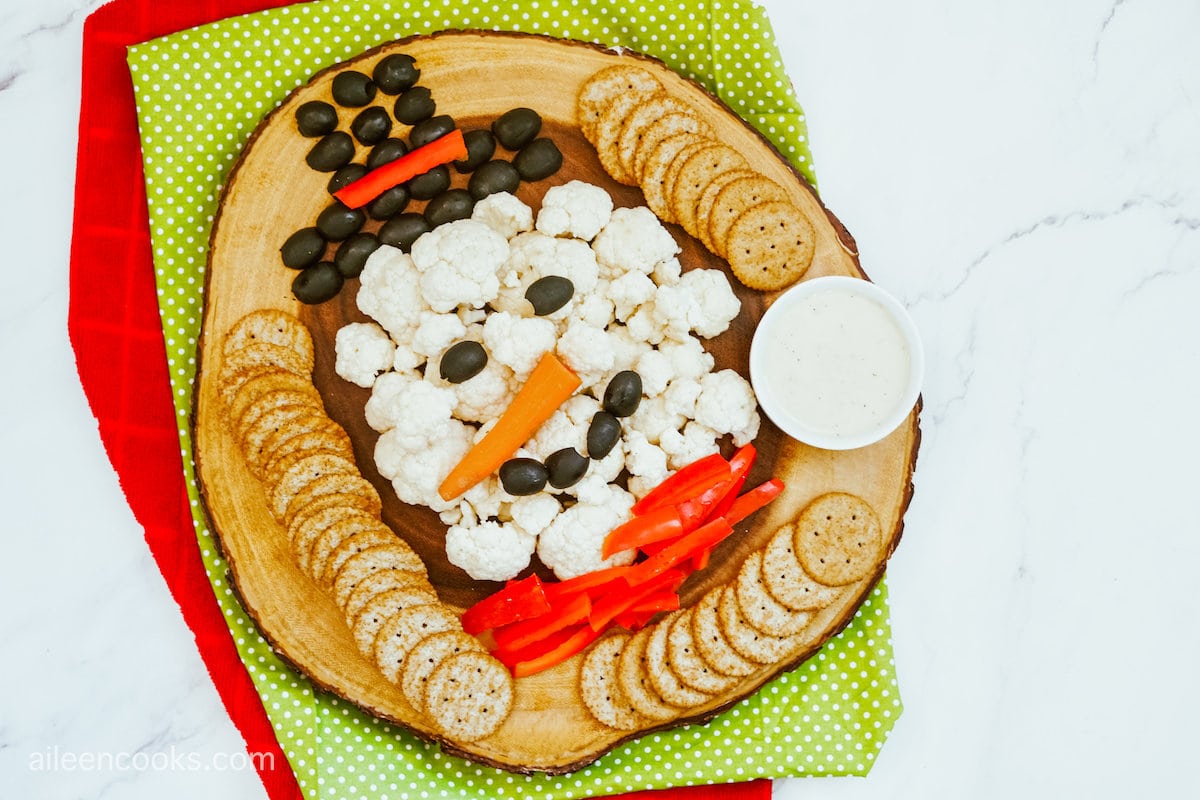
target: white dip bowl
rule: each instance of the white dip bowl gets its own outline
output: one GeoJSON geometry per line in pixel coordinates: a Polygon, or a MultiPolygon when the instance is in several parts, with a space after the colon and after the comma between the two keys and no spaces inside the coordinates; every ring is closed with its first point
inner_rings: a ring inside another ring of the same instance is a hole
{"type": "Polygon", "coordinates": [[[867,280],[830,275],[803,281],[781,295],[764,314],[754,334],[749,356],[750,378],[762,410],[782,431],[801,442],[826,450],[849,450],[869,445],[886,437],[908,417],[919,397],[924,369],[924,358],[918,331],[906,310],[893,296],[867,280]]]}

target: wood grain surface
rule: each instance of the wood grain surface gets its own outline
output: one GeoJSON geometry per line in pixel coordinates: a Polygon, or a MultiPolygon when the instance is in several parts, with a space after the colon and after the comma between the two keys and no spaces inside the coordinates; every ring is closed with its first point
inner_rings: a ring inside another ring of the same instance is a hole
{"type": "MultiPolygon", "coordinates": [[[[817,254],[807,275],[863,276],[852,240],[793,169],[768,142],[702,88],[645,56],[530,35],[474,32],[449,32],[389,44],[315,76],[261,122],[226,183],[211,240],[193,420],[196,463],[204,506],[230,566],[232,580],[248,611],[277,652],[318,685],[376,715],[437,739],[429,724],[355,647],[339,609],[291,560],[284,531],[269,514],[262,487],[244,464],[236,443],[223,425],[215,393],[222,335],[245,313],[271,306],[298,314],[311,328],[316,346],[315,381],[330,415],[351,433],[359,467],[384,498],[383,519],[421,554],[442,600],[461,609],[498,587],[473,581],[444,558],[445,526],[431,510],[402,505],[374,467],[372,453],[377,434],[366,425],[362,409],[369,393],[334,375],[333,337],[340,325],[364,318],[353,303],[358,281],[349,281],[337,299],[313,308],[296,302],[289,287],[295,273],[283,267],[277,250],[289,234],[312,223],[328,201],[328,174],[311,171],[303,160],[313,141],[296,133],[293,111],[306,100],[329,100],[333,74],[351,67],[369,73],[375,62],[392,51],[414,55],[441,113],[451,114],[463,130],[484,126],[509,108],[528,105],[544,116],[544,129],[564,153],[564,167],[547,181],[522,185],[517,195],[536,210],[547,188],[577,178],[606,187],[618,207],[644,204],[640,191],[611,181],[575,124],[575,98],[579,85],[598,68],[631,60],[654,72],[670,92],[697,107],[724,140],[784,188],[817,225],[817,254]]],[[[859,494],[876,509],[887,537],[885,554],[896,548],[912,489],[911,478],[919,442],[918,407],[904,424],[882,442],[855,451],[817,451],[785,437],[765,419],[756,444],[761,452],[750,485],[775,475],[787,482],[785,493],[717,550],[708,569],[690,578],[681,591],[684,605],[735,575],[743,559],[817,495],[834,490],[859,494]]],[[[514,711],[496,734],[474,743],[441,742],[446,748],[477,761],[519,771],[571,772],[632,736],[595,723],[580,700],[577,685],[580,656],[550,670],[518,681],[514,711]]],[[[844,601],[823,611],[810,627],[811,643],[789,664],[764,668],[687,718],[707,719],[758,688],[784,668],[794,667],[846,624],[884,570],[883,561],[872,576],[852,586],[844,601]]],[[[772,299],[733,282],[743,309],[728,332],[706,342],[718,365],[748,375],[748,348],[755,324],[772,299]]],[[[681,247],[684,267],[728,268],[678,227],[668,226],[681,247]]],[[[339,109],[344,130],[358,109],[339,109]]]]}

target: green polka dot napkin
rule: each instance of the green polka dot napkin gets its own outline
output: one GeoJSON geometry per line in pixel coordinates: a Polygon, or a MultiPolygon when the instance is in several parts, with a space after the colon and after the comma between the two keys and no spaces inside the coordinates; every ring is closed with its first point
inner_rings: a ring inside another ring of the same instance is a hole
{"type": "Polygon", "coordinates": [[[313,2],[220,21],[134,46],[127,54],[137,98],[159,301],[199,547],[220,606],[304,794],[310,798],[505,797],[568,798],[614,794],[639,789],[803,775],[861,775],[867,772],[901,709],[893,666],[885,586],[879,585],[848,628],[815,657],[708,724],[648,735],[611,753],[592,766],[565,777],[515,775],[463,761],[313,688],[272,653],[226,584],[226,569],[197,500],[188,423],[207,244],[221,183],[259,119],[316,71],[392,39],[449,28],[523,30],[630,47],[651,54],[707,86],[775,143],[811,179],[804,118],[785,74],[765,11],[743,0],[676,2],[610,2],[579,0],[393,0],[313,2]]]}

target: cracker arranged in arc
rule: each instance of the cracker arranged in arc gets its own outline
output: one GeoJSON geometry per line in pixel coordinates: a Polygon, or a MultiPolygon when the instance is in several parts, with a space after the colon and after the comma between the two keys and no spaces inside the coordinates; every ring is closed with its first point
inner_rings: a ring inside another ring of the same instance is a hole
{"type": "Polygon", "coordinates": [[[711,694],[694,689],[684,684],[670,668],[667,641],[671,625],[681,612],[675,611],[656,623],[647,644],[646,654],[647,672],[652,686],[657,694],[666,702],[680,708],[689,708],[702,705],[712,698],[711,694]]]}
{"type": "Polygon", "coordinates": [[[751,288],[767,291],[780,289],[800,279],[811,265],[815,251],[815,231],[810,221],[794,206],[786,202],[768,202],[753,207],[735,220],[725,241],[730,267],[740,281],[751,288]]]}
{"type": "Polygon", "coordinates": [[[670,112],[659,118],[654,125],[641,131],[633,158],[631,174],[638,179],[640,185],[645,185],[646,179],[647,161],[657,145],[668,137],[681,133],[688,133],[708,136],[712,135],[712,128],[693,112],[670,112]]]}
{"type": "Polygon", "coordinates": [[[642,176],[641,186],[647,206],[662,220],[668,222],[674,221],[670,214],[667,180],[672,165],[676,163],[685,149],[702,145],[707,139],[699,134],[685,132],[665,137],[657,143],[646,159],[642,176]]]}
{"type": "Polygon", "coordinates": [[[737,603],[744,618],[756,629],[771,636],[784,637],[796,635],[803,631],[811,621],[813,614],[808,611],[794,611],[776,600],[767,589],[762,576],[763,553],[757,550],[745,559],[734,584],[737,603]]]}
{"type": "Polygon", "coordinates": [[[684,685],[701,692],[712,695],[718,695],[727,691],[738,682],[736,678],[710,668],[705,660],[700,656],[695,644],[693,634],[692,607],[684,610],[671,622],[667,636],[667,650],[669,666],[672,672],[684,685]]]}
{"type": "Polygon", "coordinates": [[[382,508],[382,502],[373,485],[359,474],[326,474],[309,483],[290,499],[282,516],[285,525],[302,509],[309,503],[324,495],[333,494],[361,494],[371,513],[378,515],[382,508]]]}
{"type": "Polygon", "coordinates": [[[234,350],[226,355],[220,368],[219,382],[227,388],[236,388],[239,377],[244,380],[251,374],[244,371],[248,368],[261,367],[281,368],[299,375],[311,375],[311,361],[307,360],[304,355],[291,348],[265,342],[256,342],[234,350]]]}
{"type": "Polygon", "coordinates": [[[349,520],[361,521],[370,519],[370,515],[358,508],[346,505],[329,505],[305,517],[304,522],[289,526],[290,548],[297,565],[303,574],[312,577],[311,560],[315,544],[328,530],[349,520]]]}
{"type": "Polygon", "coordinates": [[[748,166],[743,156],[731,147],[715,141],[695,152],[683,161],[671,192],[672,209],[679,224],[694,237],[700,238],[699,219],[699,199],[709,184],[720,176],[734,170],[744,169],[748,166]]]}
{"type": "Polygon", "coordinates": [[[371,514],[358,514],[342,519],[326,528],[312,543],[307,559],[309,576],[318,584],[324,586],[323,579],[324,572],[332,556],[343,543],[366,531],[377,530],[378,519],[371,514]]]}
{"type": "Polygon", "coordinates": [[[766,202],[787,202],[786,192],[776,182],[757,174],[740,177],[730,182],[715,195],[709,218],[709,236],[715,247],[715,252],[722,257],[728,258],[728,239],[729,231],[735,221],[752,208],[766,202]]]}
{"type": "Polygon", "coordinates": [[[748,660],[763,664],[780,663],[797,651],[803,642],[803,636],[775,637],[758,631],[746,621],[739,608],[733,587],[726,585],[723,590],[717,608],[719,621],[729,643],[739,654],[748,660]]]}
{"type": "Polygon", "coordinates": [[[318,451],[304,455],[293,462],[283,474],[279,475],[273,486],[270,500],[273,511],[277,518],[282,518],[293,498],[313,482],[326,475],[357,475],[357,466],[353,460],[345,455],[318,451]]]}
{"type": "MultiPolygon", "coordinates": [[[[355,583],[335,583],[335,592],[339,590],[344,591],[347,585],[353,586],[339,605],[348,619],[353,619],[369,600],[376,595],[392,589],[417,587],[424,588],[428,586],[425,577],[420,573],[411,570],[391,568],[373,570],[355,583]]],[[[338,575],[338,581],[347,574],[344,568],[338,575]]]]}
{"type": "Polygon", "coordinates": [[[810,611],[822,608],[834,602],[840,594],[840,590],[817,583],[805,572],[797,558],[794,547],[794,526],[789,524],[780,528],[771,538],[763,551],[761,573],[764,584],[773,598],[793,611],[810,611]]]}
{"type": "Polygon", "coordinates": [[[275,441],[281,432],[302,429],[310,422],[323,418],[323,414],[309,404],[301,403],[275,407],[262,415],[245,432],[242,444],[247,461],[251,468],[261,480],[267,475],[265,469],[268,459],[275,454],[271,444],[275,441]]]}
{"type": "Polygon", "coordinates": [[[617,671],[622,690],[632,706],[644,717],[655,722],[660,722],[672,719],[679,715],[679,709],[667,703],[657,694],[649,680],[646,652],[648,641],[655,631],[655,627],[645,627],[637,632],[626,642],[620,655],[617,671]]]}
{"type": "Polygon", "coordinates": [[[653,92],[662,90],[662,85],[656,77],[648,71],[638,66],[622,64],[610,66],[598,71],[586,80],[578,94],[576,104],[576,120],[586,138],[594,142],[601,112],[608,99],[619,94],[630,92],[653,92]]]}
{"type": "Polygon", "coordinates": [[[627,114],[617,138],[616,145],[619,165],[625,174],[640,182],[640,173],[637,169],[636,155],[646,134],[659,128],[659,121],[666,116],[672,114],[681,114],[696,119],[694,111],[685,103],[662,91],[647,96],[627,114]]]}
{"type": "MultiPolygon", "coordinates": [[[[356,533],[340,541],[326,559],[320,569],[318,582],[326,589],[332,589],[338,573],[345,562],[351,557],[372,547],[386,545],[399,540],[390,528],[379,519],[373,518],[372,523],[356,533]]],[[[318,566],[314,558],[314,574],[318,566]]]]}
{"type": "Polygon", "coordinates": [[[376,637],[385,623],[390,617],[404,609],[416,605],[428,605],[437,602],[436,594],[431,588],[413,587],[388,590],[371,598],[349,624],[359,651],[368,657],[372,656],[376,637]]]}
{"type": "Polygon", "coordinates": [[[231,328],[222,342],[222,352],[227,358],[235,351],[256,343],[264,343],[287,348],[295,351],[307,365],[307,370],[312,371],[314,360],[314,347],[311,335],[306,326],[293,316],[281,310],[268,308],[253,311],[239,319],[231,328]]]}
{"type": "Polygon", "coordinates": [[[273,409],[287,405],[308,403],[312,405],[314,409],[320,408],[320,400],[309,393],[294,389],[276,389],[266,393],[244,408],[241,414],[235,418],[231,418],[231,426],[234,437],[240,442],[245,442],[249,430],[253,428],[261,417],[273,409]]]}
{"type": "Polygon", "coordinates": [[[398,682],[406,657],[418,643],[430,635],[450,630],[462,630],[459,616],[446,606],[436,603],[409,606],[396,612],[388,618],[376,634],[372,652],[376,662],[385,676],[394,683],[398,682]]]}
{"type": "Polygon", "coordinates": [[[502,724],[511,710],[514,698],[514,680],[505,667],[497,660],[486,654],[474,652],[464,652],[443,660],[433,671],[427,680],[425,705],[428,715],[445,735],[464,742],[472,742],[491,734],[502,724]]]}
{"type": "Polygon", "coordinates": [[[241,419],[251,405],[261,401],[265,396],[276,390],[287,389],[299,392],[311,398],[314,406],[319,407],[321,401],[314,385],[308,377],[277,367],[249,371],[248,377],[238,382],[232,396],[229,400],[229,418],[235,421],[241,419]]]}
{"type": "Polygon", "coordinates": [[[712,252],[717,253],[717,246],[712,239],[710,231],[712,215],[716,206],[716,199],[720,191],[734,181],[743,178],[750,178],[757,177],[757,173],[750,169],[741,168],[728,170],[717,175],[707,184],[696,201],[695,216],[695,225],[698,232],[698,237],[707,249],[712,252]]]}
{"type": "Polygon", "coordinates": [[[602,108],[595,129],[595,137],[593,142],[602,165],[609,174],[616,180],[627,185],[637,185],[637,179],[623,168],[620,158],[619,138],[627,118],[638,106],[659,93],[661,89],[633,89],[610,97],[602,108]]]}
{"type": "Polygon", "coordinates": [[[432,634],[422,639],[409,653],[403,664],[400,679],[401,690],[411,705],[420,712],[425,710],[427,681],[430,675],[444,660],[463,652],[485,652],[482,644],[473,636],[457,629],[452,629],[432,634]]]}
{"type": "Polygon", "coordinates": [[[834,492],[818,497],[802,510],[795,523],[794,547],[799,561],[806,572],[819,582],[830,586],[840,586],[865,578],[879,562],[883,543],[882,529],[874,511],[862,498],[844,492],[834,492]]]}
{"type": "Polygon", "coordinates": [[[710,667],[719,672],[735,677],[745,677],[757,670],[760,665],[741,656],[731,645],[721,627],[718,612],[718,605],[725,588],[723,584],[709,590],[693,608],[692,620],[693,628],[693,641],[699,654],[710,667]]]}
{"type": "Polygon", "coordinates": [[[637,730],[642,724],[641,716],[621,687],[618,676],[619,661],[624,647],[631,637],[629,633],[617,633],[606,637],[595,643],[587,653],[580,668],[579,685],[583,703],[596,720],[609,727],[621,730],[637,730]]]}

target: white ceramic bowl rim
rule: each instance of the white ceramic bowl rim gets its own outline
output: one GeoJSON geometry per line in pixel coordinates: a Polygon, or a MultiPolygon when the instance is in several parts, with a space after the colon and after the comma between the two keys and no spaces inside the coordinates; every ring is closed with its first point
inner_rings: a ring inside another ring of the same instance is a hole
{"type": "Polygon", "coordinates": [[[826,450],[848,450],[866,446],[887,437],[909,416],[919,397],[924,374],[924,355],[918,330],[904,306],[892,295],[870,281],[847,276],[823,276],[806,280],[789,289],[776,299],[760,319],[751,344],[749,359],[750,379],[762,410],[784,433],[806,444],[826,450]],[[910,368],[907,384],[893,411],[876,425],[857,433],[834,435],[813,429],[791,411],[786,402],[771,391],[771,381],[762,379],[766,370],[761,342],[778,333],[787,311],[806,298],[820,291],[839,288],[849,289],[876,302],[889,313],[906,339],[910,356],[910,368]]]}

